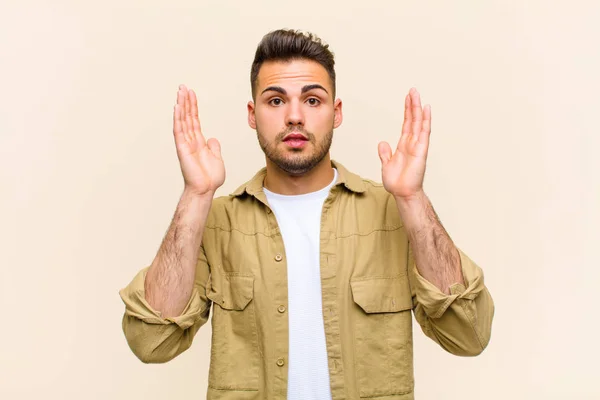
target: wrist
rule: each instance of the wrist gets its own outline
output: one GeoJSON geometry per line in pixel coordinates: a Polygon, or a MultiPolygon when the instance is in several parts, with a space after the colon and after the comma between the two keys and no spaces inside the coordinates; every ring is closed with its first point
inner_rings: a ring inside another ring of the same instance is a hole
{"type": "Polygon", "coordinates": [[[201,193],[191,187],[185,186],[182,195],[182,199],[183,197],[185,198],[196,201],[210,201],[214,198],[215,192],[216,191],[210,191],[203,193],[201,193]]]}
{"type": "Polygon", "coordinates": [[[196,191],[187,188],[182,194],[178,205],[178,209],[183,220],[185,220],[190,227],[203,226],[211,208],[214,195],[214,192],[209,192],[200,194],[196,191]]]}
{"type": "Polygon", "coordinates": [[[394,197],[399,208],[404,209],[410,209],[416,206],[422,206],[427,200],[427,196],[422,189],[409,196],[394,196],[394,197]]]}

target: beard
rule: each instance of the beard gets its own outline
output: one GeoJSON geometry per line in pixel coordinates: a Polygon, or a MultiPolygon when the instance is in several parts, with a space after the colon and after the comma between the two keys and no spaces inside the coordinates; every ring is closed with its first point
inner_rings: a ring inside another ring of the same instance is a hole
{"type": "Polygon", "coordinates": [[[259,128],[256,129],[259,143],[266,157],[281,169],[291,175],[297,176],[302,175],[310,171],[322,161],[329,152],[332,143],[333,133],[333,127],[319,143],[313,134],[304,130],[304,127],[297,127],[290,127],[279,133],[272,142],[268,142],[260,132],[259,128]],[[283,143],[283,139],[290,133],[300,133],[308,138],[308,142],[312,145],[313,151],[305,148],[301,149],[292,149],[284,151],[279,148],[279,144],[283,143]]]}

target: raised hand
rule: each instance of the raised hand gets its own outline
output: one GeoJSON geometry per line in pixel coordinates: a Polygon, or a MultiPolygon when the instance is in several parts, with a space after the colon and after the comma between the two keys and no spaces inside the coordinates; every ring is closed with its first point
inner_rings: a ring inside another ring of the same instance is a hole
{"type": "Polygon", "coordinates": [[[198,113],[197,99],[195,94],[192,90],[188,90],[184,85],[180,85],[177,97],[177,103],[174,108],[173,130],[177,153],[185,185],[185,189],[199,195],[213,194],[225,181],[225,169],[221,154],[220,142],[213,138],[206,141],[202,133],[198,113]]]}
{"type": "Polygon", "coordinates": [[[422,192],[429,144],[431,120],[431,110],[429,106],[421,107],[420,96],[416,89],[412,87],[405,99],[404,119],[401,136],[395,151],[393,155],[389,144],[385,142],[379,143],[378,150],[382,165],[382,179],[385,189],[397,198],[408,199],[422,192]]]}

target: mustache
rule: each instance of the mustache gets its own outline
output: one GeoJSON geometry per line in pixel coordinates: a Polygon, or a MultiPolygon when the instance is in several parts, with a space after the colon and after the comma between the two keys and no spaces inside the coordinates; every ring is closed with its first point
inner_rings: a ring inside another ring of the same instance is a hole
{"type": "Polygon", "coordinates": [[[301,134],[308,138],[309,141],[314,141],[314,135],[311,133],[307,131],[302,127],[294,126],[290,127],[289,127],[277,134],[276,139],[278,141],[283,141],[283,140],[287,135],[292,134],[301,134]]]}

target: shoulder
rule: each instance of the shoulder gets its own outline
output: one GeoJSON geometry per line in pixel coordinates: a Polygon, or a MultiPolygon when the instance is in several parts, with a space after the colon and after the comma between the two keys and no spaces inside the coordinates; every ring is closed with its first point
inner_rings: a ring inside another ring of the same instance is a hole
{"type": "Polygon", "coordinates": [[[359,177],[361,182],[362,190],[361,192],[357,192],[357,200],[360,204],[378,209],[382,209],[390,207],[395,210],[397,209],[395,199],[384,187],[382,183],[370,179],[359,177]]]}
{"type": "Polygon", "coordinates": [[[347,230],[356,230],[364,234],[370,232],[382,230],[396,230],[403,226],[394,197],[388,192],[384,188],[383,184],[375,181],[357,176],[359,179],[354,180],[353,191],[347,186],[343,189],[343,194],[337,198],[346,222],[341,224],[347,230]]]}
{"type": "Polygon", "coordinates": [[[214,198],[211,206],[208,223],[215,223],[222,222],[230,216],[241,213],[250,211],[251,209],[256,207],[250,196],[246,195],[240,195],[236,196],[232,195],[223,195],[214,198]]]}

